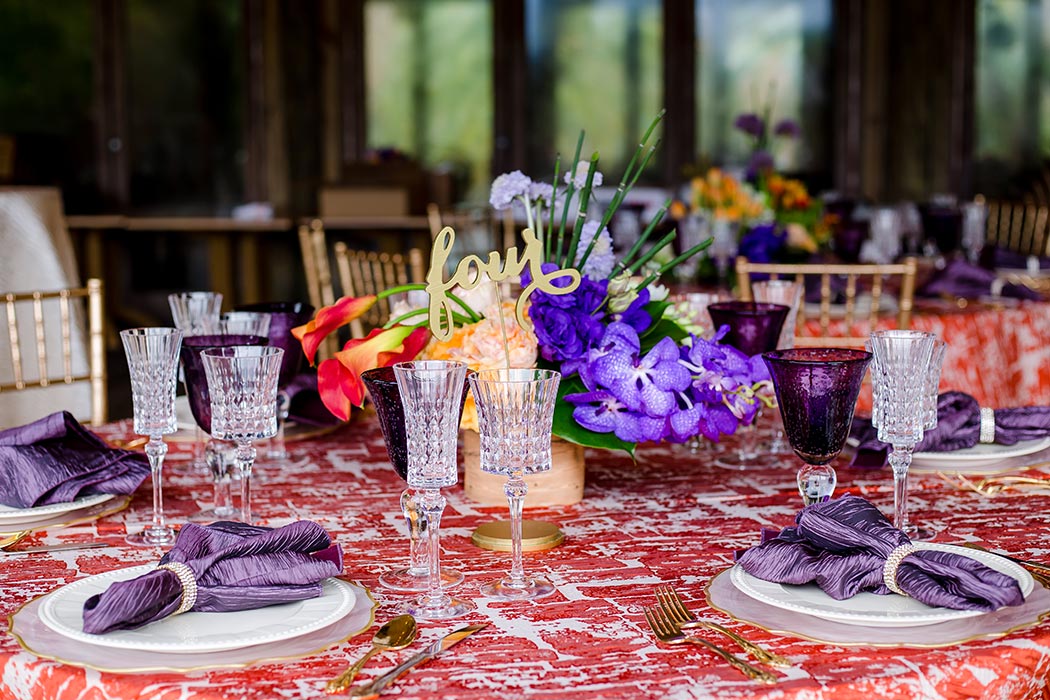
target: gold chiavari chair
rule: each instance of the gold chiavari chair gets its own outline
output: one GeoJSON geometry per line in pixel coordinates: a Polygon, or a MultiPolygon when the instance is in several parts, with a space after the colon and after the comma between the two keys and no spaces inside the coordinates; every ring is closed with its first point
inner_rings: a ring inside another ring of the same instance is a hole
{"type": "Polygon", "coordinates": [[[986,234],[986,243],[1027,256],[1045,256],[1049,254],[1048,247],[1050,243],[1050,210],[1045,206],[1029,203],[989,201],[986,234]]]}
{"type": "MultiPolygon", "coordinates": [[[[741,300],[752,301],[752,274],[765,274],[774,279],[783,278],[793,279],[804,285],[807,278],[817,277],[820,281],[819,336],[796,336],[796,346],[862,346],[875,326],[883,304],[887,283],[897,277],[897,327],[904,330],[910,327],[913,306],[917,265],[914,258],[907,258],[902,263],[888,264],[800,264],[754,263],[742,256],[736,259],[736,270],[741,300]],[[844,298],[844,304],[836,304],[832,277],[845,278],[845,287],[841,292],[844,298]],[[832,336],[833,305],[836,311],[836,320],[842,319],[845,334],[832,336]],[[858,294],[862,290],[870,301],[865,308],[858,306],[858,294]],[[863,333],[858,333],[859,326],[864,328],[863,333]]],[[[798,328],[803,328],[805,321],[805,308],[801,308],[798,317],[798,328]]]]}
{"type": "Polygon", "coordinates": [[[100,279],[88,279],[85,287],[69,288],[51,291],[32,291],[13,293],[0,293],[0,302],[4,309],[10,366],[4,368],[3,376],[12,378],[0,384],[0,393],[18,391],[43,389],[80,383],[89,383],[91,393],[91,425],[100,425],[107,420],[107,405],[103,307],[103,285],[100,279]],[[79,332],[80,310],[83,298],[87,301],[88,353],[87,371],[79,371],[74,365],[74,338],[79,332]],[[23,355],[23,337],[30,332],[35,341],[35,368],[23,355]],[[54,371],[52,357],[57,345],[61,358],[61,371],[54,371]],[[56,307],[58,318],[58,329],[53,321],[56,307]],[[31,313],[31,324],[23,323],[31,313]]]}
{"type": "MultiPolygon", "coordinates": [[[[316,310],[335,303],[335,292],[333,287],[324,228],[320,219],[314,219],[308,224],[301,224],[299,228],[299,239],[310,303],[316,310]]],[[[335,337],[329,335],[318,348],[317,362],[330,358],[337,350],[338,345],[335,337]]]]}
{"type": "MultiPolygon", "coordinates": [[[[389,288],[410,283],[423,282],[425,274],[423,252],[417,248],[410,249],[407,254],[381,253],[349,249],[344,242],[337,242],[334,247],[335,258],[341,287],[344,294],[356,297],[377,293],[389,288]]],[[[381,299],[361,317],[350,323],[351,337],[358,338],[364,337],[368,331],[385,323],[390,316],[390,299],[381,299]]]]}

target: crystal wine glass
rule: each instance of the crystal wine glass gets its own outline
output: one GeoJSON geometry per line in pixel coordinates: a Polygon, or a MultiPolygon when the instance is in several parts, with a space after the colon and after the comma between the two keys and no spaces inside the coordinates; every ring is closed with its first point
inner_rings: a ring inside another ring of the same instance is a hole
{"type": "MultiPolygon", "coordinates": [[[[204,351],[217,348],[239,346],[258,346],[266,344],[266,337],[254,335],[219,335],[190,336],[184,339],[180,352],[182,369],[191,412],[198,427],[208,435],[212,435],[212,416],[211,395],[202,357],[204,351]]],[[[232,503],[228,451],[219,440],[210,439],[205,450],[205,460],[213,480],[214,498],[212,508],[201,511],[193,519],[214,520],[232,517],[236,512],[232,503]]]]}
{"type": "MultiPolygon", "coordinates": [[[[752,287],[755,302],[772,303],[788,306],[790,310],[785,319],[777,344],[776,349],[793,348],[795,341],[798,311],[803,299],[804,285],[798,281],[781,279],[755,281],[752,287]]],[[[782,422],[779,417],[779,412],[775,412],[770,431],[769,441],[763,443],[763,449],[774,455],[790,453],[790,445],[786,442],[782,422]]]]}
{"type": "Polygon", "coordinates": [[[888,459],[894,475],[894,526],[913,539],[924,539],[933,535],[910,524],[907,517],[907,477],[915,445],[922,439],[927,421],[926,408],[926,381],[934,348],[935,335],[926,332],[898,330],[872,332],[870,342],[878,369],[872,376],[875,384],[873,392],[879,405],[873,414],[877,423],[877,439],[892,446],[888,459]]]}
{"type": "Polygon", "coordinates": [[[939,387],[942,370],[947,348],[946,342],[939,338],[935,338],[929,366],[925,379],[924,399],[925,407],[924,431],[928,431],[937,427],[938,421],[938,409],[939,387]]]}
{"type": "Polygon", "coordinates": [[[210,321],[205,324],[205,333],[212,334],[268,336],[271,323],[271,315],[262,313],[246,311],[231,311],[221,315],[218,320],[210,321]]]}
{"type": "Polygon", "coordinates": [[[120,335],[127,357],[132,387],[134,432],[150,437],[145,450],[150,463],[153,494],[152,523],[141,532],[127,537],[129,543],[142,546],[164,546],[175,542],[174,529],[166,524],[163,512],[162,472],[164,457],[168,449],[161,436],[176,431],[175,392],[179,350],[182,339],[181,331],[171,328],[137,328],[120,331],[120,335]]]}
{"type": "Polygon", "coordinates": [[[299,372],[303,356],[302,346],[291,334],[291,329],[305,324],[313,317],[314,309],[311,305],[299,302],[266,302],[254,304],[237,306],[238,311],[251,312],[268,315],[270,319],[268,338],[270,346],[282,348],[285,352],[278,381],[277,433],[270,443],[265,455],[270,460],[280,462],[288,459],[284,438],[285,423],[288,417],[291,401],[286,389],[299,372]]]}
{"type": "Polygon", "coordinates": [[[394,364],[394,369],[404,408],[408,459],[408,485],[424,491],[418,501],[426,519],[429,550],[428,560],[429,570],[427,592],[402,607],[404,612],[426,620],[454,618],[465,614],[474,608],[472,603],[450,597],[443,591],[440,573],[440,519],[446,503],[440,489],[456,484],[458,477],[456,456],[460,409],[467,367],[464,363],[445,361],[412,361],[394,364]]]}
{"type": "Polygon", "coordinates": [[[211,398],[213,437],[230,440],[237,444],[236,462],[241,484],[241,520],[250,525],[252,521],[250,490],[251,470],[257,453],[252,444],[254,440],[272,437],[276,432],[276,402],[277,382],[283,352],[281,348],[250,346],[235,346],[204,350],[202,356],[211,398]]]}
{"type": "Polygon", "coordinates": [[[481,592],[486,596],[507,599],[534,599],[552,594],[555,588],[547,580],[525,576],[522,561],[522,509],[527,490],[524,475],[547,471],[551,468],[551,443],[553,412],[561,375],[557,371],[537,369],[500,369],[479,371],[470,377],[479,416],[481,470],[506,476],[505,493],[509,502],[511,520],[512,566],[508,575],[482,586],[481,592]]]}
{"type": "MultiPolygon", "coordinates": [[[[790,310],[788,306],[777,304],[734,300],[708,305],[708,312],[716,329],[726,324],[729,330],[722,341],[751,357],[776,348],[784,322],[790,310]]],[[[762,403],[755,397],[758,406],[751,421],[738,432],[735,449],[726,451],[713,462],[718,466],[733,469],[743,469],[766,466],[770,463],[770,455],[764,451],[754,435],[762,403]]]]}
{"type": "MultiPolygon", "coordinates": [[[[391,463],[400,479],[408,481],[408,462],[405,417],[400,391],[392,367],[381,367],[362,372],[362,377],[375,408],[391,463]]],[[[408,567],[386,572],[379,577],[380,583],[390,589],[408,592],[422,592],[427,590],[429,572],[428,549],[420,539],[427,530],[419,503],[420,491],[410,487],[403,490],[400,503],[408,528],[410,542],[408,567]]],[[[450,587],[461,582],[464,578],[461,572],[442,566],[441,577],[444,587],[450,587]]],[[[467,386],[464,382],[463,398],[465,399],[467,386]]]]}
{"type": "Polygon", "coordinates": [[[853,349],[807,347],[769,351],[762,356],[769,368],[788,439],[796,455],[806,463],[798,472],[797,481],[805,505],[829,500],[837,483],[836,472],[830,464],[841,451],[849,432],[861,384],[872,355],[866,351],[853,349]]]}
{"type": "MultiPolygon", "coordinates": [[[[182,331],[184,338],[213,332],[214,326],[218,323],[223,299],[223,294],[217,292],[203,291],[191,291],[193,292],[173,293],[168,295],[169,306],[175,327],[182,331]]],[[[195,435],[191,466],[196,469],[206,469],[206,462],[204,451],[204,437],[198,425],[195,435]]],[[[185,382],[183,371],[180,366],[179,380],[185,382]]]]}

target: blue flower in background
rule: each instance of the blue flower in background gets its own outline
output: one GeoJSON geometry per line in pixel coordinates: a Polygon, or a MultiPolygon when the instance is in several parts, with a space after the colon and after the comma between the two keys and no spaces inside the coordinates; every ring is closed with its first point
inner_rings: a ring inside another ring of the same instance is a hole
{"type": "Polygon", "coordinates": [[[753,262],[765,263],[775,260],[777,255],[785,246],[787,239],[787,232],[779,230],[775,224],[770,223],[753,226],[741,239],[738,246],[738,254],[746,257],[753,262]]]}

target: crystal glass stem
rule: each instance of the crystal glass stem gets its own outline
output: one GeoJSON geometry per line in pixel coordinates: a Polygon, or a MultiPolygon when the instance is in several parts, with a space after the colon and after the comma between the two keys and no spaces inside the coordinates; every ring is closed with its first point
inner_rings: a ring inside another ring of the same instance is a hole
{"type": "Polygon", "coordinates": [[[166,443],[158,436],[153,435],[145,447],[151,470],[153,504],[152,523],[145,535],[146,540],[151,544],[167,544],[174,541],[174,530],[166,524],[163,512],[163,501],[162,474],[164,457],[168,450],[166,443]]]}
{"type": "Polygon", "coordinates": [[[425,489],[419,501],[422,511],[425,515],[427,524],[428,546],[428,565],[429,569],[428,586],[425,596],[424,608],[435,612],[435,617],[441,616],[441,611],[451,603],[450,597],[443,592],[440,570],[440,540],[439,533],[441,517],[447,501],[441,494],[440,489],[425,489]]]}
{"type": "Polygon", "coordinates": [[[236,451],[236,463],[240,479],[241,501],[241,521],[247,524],[252,524],[251,505],[251,474],[256,455],[256,449],[249,443],[238,443],[236,451]]]}
{"type": "Polygon", "coordinates": [[[407,524],[409,537],[409,565],[406,572],[412,576],[429,576],[429,543],[422,542],[422,537],[426,534],[428,529],[425,518],[425,514],[419,504],[419,494],[413,489],[407,488],[402,492],[400,503],[407,524]]]}
{"type": "Polygon", "coordinates": [[[907,480],[908,472],[912,458],[913,445],[900,445],[894,444],[888,458],[893,473],[894,481],[894,527],[907,532],[908,525],[907,518],[907,497],[908,485],[907,480]]]}
{"type": "Polygon", "coordinates": [[[266,454],[268,459],[278,461],[288,460],[288,453],[286,448],[284,435],[285,423],[289,416],[290,403],[290,399],[287,393],[283,391],[278,391],[277,398],[277,411],[276,415],[277,425],[277,431],[274,437],[270,441],[268,450],[266,454]]]}
{"type": "Polygon", "coordinates": [[[210,514],[221,517],[234,515],[235,510],[232,504],[231,482],[226,453],[219,441],[209,440],[205,452],[208,466],[213,479],[214,505],[210,514]]]}
{"type": "Polygon", "coordinates": [[[524,573],[522,558],[522,524],[524,499],[527,493],[527,485],[523,478],[523,473],[519,471],[511,474],[503,489],[508,499],[510,514],[512,553],[512,565],[509,575],[509,586],[524,589],[529,586],[524,573]]]}

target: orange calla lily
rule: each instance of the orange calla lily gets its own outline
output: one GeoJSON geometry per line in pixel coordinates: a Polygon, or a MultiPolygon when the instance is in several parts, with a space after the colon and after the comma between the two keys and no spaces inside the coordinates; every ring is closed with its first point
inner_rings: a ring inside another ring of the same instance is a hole
{"type": "Polygon", "coordinates": [[[318,369],[318,385],[321,399],[331,413],[342,420],[348,420],[352,406],[362,407],[366,390],[360,375],[368,369],[390,365],[414,358],[428,342],[429,330],[421,327],[396,326],[390,329],[374,329],[366,338],[350,340],[334,358],[321,363],[318,369]]]}
{"type": "Polygon", "coordinates": [[[301,343],[307,360],[313,365],[315,360],[316,353],[324,338],[340,327],[359,317],[375,304],[377,298],[374,294],[357,298],[346,296],[338,300],[335,304],[321,308],[313,319],[306,324],[292,329],[291,333],[301,343]]]}

